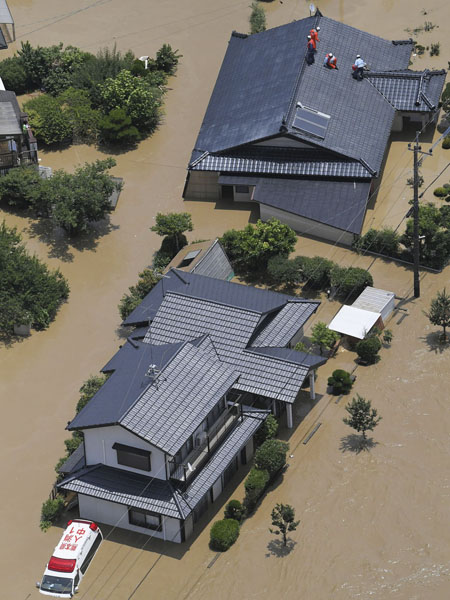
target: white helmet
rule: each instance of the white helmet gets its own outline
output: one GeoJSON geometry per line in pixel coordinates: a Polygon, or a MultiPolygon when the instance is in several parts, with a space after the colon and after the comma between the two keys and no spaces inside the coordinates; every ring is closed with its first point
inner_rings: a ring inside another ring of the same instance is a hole
{"type": "Polygon", "coordinates": [[[362,57],[358,54],[356,57],[357,59],[362,57]]]}
{"type": "Polygon", "coordinates": [[[316,29],[316,31],[320,31],[320,26],[317,26],[316,29]]]}

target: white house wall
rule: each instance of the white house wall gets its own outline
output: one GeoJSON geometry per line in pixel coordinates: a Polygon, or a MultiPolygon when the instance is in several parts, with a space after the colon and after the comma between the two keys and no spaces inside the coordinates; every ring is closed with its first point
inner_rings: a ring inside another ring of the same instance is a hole
{"type": "Polygon", "coordinates": [[[275,218],[286,224],[296,231],[301,233],[305,233],[312,236],[340,243],[347,246],[351,246],[353,239],[353,234],[338,229],[279,209],[268,205],[260,204],[260,215],[262,221],[267,221],[271,218],[275,218]]]}
{"type": "Polygon", "coordinates": [[[129,471],[142,474],[160,479],[166,479],[165,456],[163,452],[133,434],[120,426],[110,426],[88,429],[84,429],[84,437],[86,461],[86,465],[94,465],[99,463],[129,471]],[[149,451],[151,452],[151,471],[145,471],[118,464],[117,459],[117,451],[112,448],[115,442],[149,451]]]}
{"type": "Polygon", "coordinates": [[[147,528],[143,528],[129,523],[128,510],[127,506],[88,496],[82,494],[78,494],[80,518],[84,518],[120,528],[129,530],[153,537],[161,538],[167,541],[181,542],[181,534],[180,530],[181,524],[180,520],[170,517],[162,517],[162,531],[158,532],[147,528]]]}
{"type": "Polygon", "coordinates": [[[189,179],[185,194],[186,199],[205,199],[216,200],[220,198],[221,189],[218,182],[219,173],[215,172],[199,171],[190,171],[189,179]]]}

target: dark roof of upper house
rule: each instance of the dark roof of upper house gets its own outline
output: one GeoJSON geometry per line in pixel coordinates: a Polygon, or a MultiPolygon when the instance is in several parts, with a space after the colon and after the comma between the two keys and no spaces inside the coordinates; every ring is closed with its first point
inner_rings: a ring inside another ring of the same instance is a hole
{"type": "MultiPolygon", "coordinates": [[[[252,172],[277,173],[277,165],[269,160],[259,168],[250,156],[247,165],[229,150],[284,135],[358,162],[372,176],[379,172],[397,106],[390,102],[392,94],[383,95],[372,80],[357,81],[351,77],[351,68],[357,53],[361,54],[373,73],[398,72],[399,76],[395,80],[400,88],[392,96],[401,97],[403,88],[411,88],[411,72],[407,72],[413,41],[389,41],[318,14],[254,35],[232,34],[191,158],[190,169],[240,172],[252,172]],[[306,107],[328,116],[326,130],[321,136],[301,129],[295,123],[296,113],[306,107]],[[306,65],[306,38],[310,28],[320,25],[320,41],[315,63],[306,65]],[[322,65],[326,52],[333,52],[338,58],[339,70],[329,70],[322,65]]],[[[441,75],[431,77],[426,86],[425,96],[433,106],[437,104],[443,81],[441,75]]],[[[313,168],[321,170],[319,166],[292,164],[289,174],[304,175],[313,168]]],[[[337,177],[342,165],[332,164],[337,177]]],[[[353,171],[356,167],[347,165],[346,169],[353,171]]]]}
{"type": "Polygon", "coordinates": [[[246,408],[243,413],[243,419],[238,421],[233,429],[202,469],[193,475],[193,481],[183,493],[169,481],[149,477],[124,470],[101,465],[90,466],[69,476],[58,485],[60,488],[132,507],[150,511],[174,518],[185,519],[195,508],[202,498],[239,452],[249,441],[268,414],[264,411],[256,411],[246,408]]]}
{"type": "Polygon", "coordinates": [[[307,300],[268,290],[187,272],[171,269],[146,296],[141,303],[124,321],[124,325],[136,326],[147,323],[153,319],[167,292],[177,292],[184,295],[217,302],[232,307],[247,309],[258,312],[262,315],[283,307],[289,301],[304,302],[318,306],[319,302],[307,300]]]}
{"type": "MultiPolygon", "coordinates": [[[[258,203],[268,205],[347,232],[359,234],[364,220],[371,184],[367,181],[350,182],[346,181],[280,179],[259,178],[253,197],[258,203]]],[[[314,236],[316,231],[312,225],[309,233],[314,236]]]]}
{"type": "Polygon", "coordinates": [[[256,347],[251,349],[257,353],[277,358],[304,366],[306,365],[314,369],[326,363],[327,359],[325,357],[298,351],[290,348],[270,347],[256,347]]]}
{"type": "Polygon", "coordinates": [[[436,108],[438,104],[446,76],[446,70],[436,71],[425,70],[421,72],[417,72],[409,70],[394,72],[376,72],[372,71],[368,72],[366,76],[368,81],[398,110],[403,111],[410,111],[427,112],[436,108]]]}
{"type": "Polygon", "coordinates": [[[58,471],[63,474],[68,474],[73,473],[80,470],[86,466],[85,458],[84,445],[82,442],[71,455],[67,459],[61,466],[58,471]]]}

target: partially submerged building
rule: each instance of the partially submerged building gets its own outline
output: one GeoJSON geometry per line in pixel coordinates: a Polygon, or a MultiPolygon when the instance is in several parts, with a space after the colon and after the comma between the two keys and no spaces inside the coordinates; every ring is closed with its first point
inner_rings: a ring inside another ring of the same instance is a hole
{"type": "Polygon", "coordinates": [[[27,115],[21,111],[14,91],[0,90],[0,174],[5,174],[12,168],[20,166],[38,164],[38,160],[37,143],[32,131],[27,125],[27,115]]]}
{"type": "Polygon", "coordinates": [[[220,279],[229,280],[233,279],[234,273],[233,268],[219,240],[217,239],[189,244],[182,248],[171,261],[164,272],[169,272],[172,268],[220,279]]]}
{"type": "Polygon", "coordinates": [[[303,385],[310,383],[310,393],[314,398],[314,372],[326,359],[290,349],[302,335],[303,325],[316,310],[320,303],[173,269],[153,289],[124,323],[135,328],[125,344],[102,370],[111,376],[88,404],[69,424],[68,429],[83,431],[84,447],[63,468],[66,477],[59,485],[62,489],[78,493],[80,516],[175,542],[182,542],[190,536],[196,523],[210,503],[214,502],[239,467],[249,461],[253,453],[253,437],[271,410],[277,414],[286,413],[288,427],[293,425],[293,406],[303,385]]]}
{"type": "Polygon", "coordinates": [[[257,202],[262,220],[276,217],[297,231],[349,245],[361,231],[368,201],[380,174],[391,131],[401,131],[406,123],[415,122],[418,129],[436,119],[439,99],[446,76],[446,71],[410,71],[409,66],[413,40],[388,41],[318,14],[252,36],[233,32],[190,160],[184,194],[185,198],[257,202]],[[315,64],[306,64],[306,41],[309,30],[320,25],[320,40],[315,64]],[[360,82],[352,78],[352,65],[357,54],[361,54],[370,67],[360,82]],[[339,71],[323,67],[323,58],[330,50],[338,57],[339,71]]]}

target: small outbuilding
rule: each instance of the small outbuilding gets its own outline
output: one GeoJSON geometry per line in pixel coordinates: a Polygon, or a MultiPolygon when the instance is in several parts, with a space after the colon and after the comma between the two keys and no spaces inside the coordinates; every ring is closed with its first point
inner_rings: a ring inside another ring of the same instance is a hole
{"type": "Polygon", "coordinates": [[[339,311],[328,326],[330,329],[344,335],[360,340],[366,337],[366,336],[375,325],[381,325],[381,314],[352,306],[344,305],[339,311]]]}
{"type": "Polygon", "coordinates": [[[367,286],[364,290],[351,306],[381,314],[383,325],[394,309],[395,294],[392,292],[367,286]]]}

